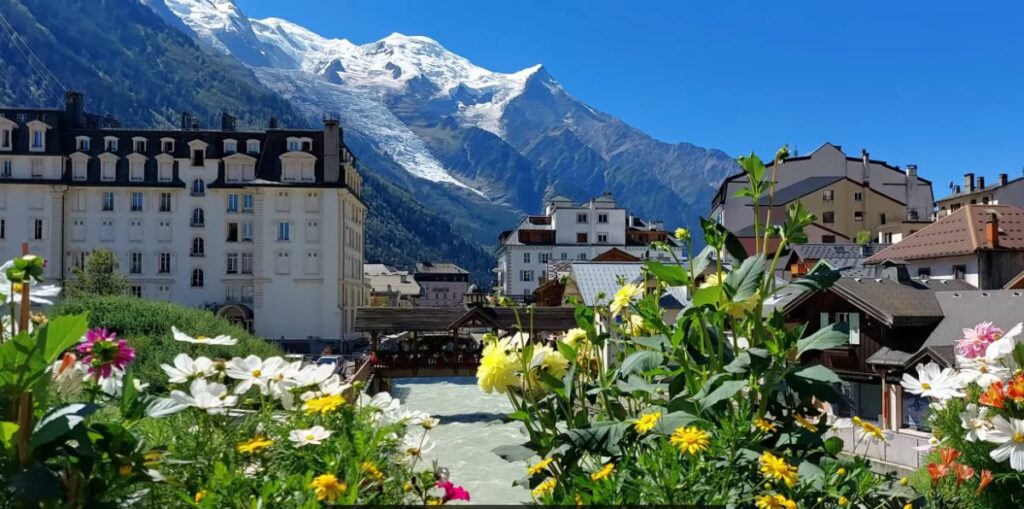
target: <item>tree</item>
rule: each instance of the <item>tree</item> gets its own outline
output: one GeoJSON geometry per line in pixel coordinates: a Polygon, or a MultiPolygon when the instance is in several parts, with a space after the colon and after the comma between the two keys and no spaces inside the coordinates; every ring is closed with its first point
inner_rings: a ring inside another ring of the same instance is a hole
{"type": "Polygon", "coordinates": [[[72,268],[74,278],[67,283],[65,290],[66,296],[73,299],[88,295],[100,296],[113,295],[120,295],[129,293],[129,284],[126,276],[118,271],[118,262],[114,253],[106,249],[101,249],[92,252],[87,258],[83,266],[72,268]]]}
{"type": "Polygon", "coordinates": [[[866,230],[862,230],[857,232],[855,239],[855,243],[862,245],[867,245],[871,243],[872,237],[871,232],[866,230]]]}

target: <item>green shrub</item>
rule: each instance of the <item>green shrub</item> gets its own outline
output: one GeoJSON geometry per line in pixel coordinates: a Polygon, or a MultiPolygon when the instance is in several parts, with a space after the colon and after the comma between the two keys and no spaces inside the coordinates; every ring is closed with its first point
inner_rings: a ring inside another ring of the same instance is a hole
{"type": "Polygon", "coordinates": [[[183,306],[168,302],[139,299],[131,296],[84,296],[80,298],[63,300],[50,309],[49,316],[89,313],[89,327],[104,327],[127,339],[130,345],[138,351],[137,360],[133,365],[138,379],[160,388],[165,385],[166,376],[159,366],[164,363],[172,364],[175,356],[184,352],[193,357],[204,356],[214,359],[219,358],[243,357],[252,354],[264,357],[282,354],[277,346],[266,342],[243,329],[208,311],[183,306]],[[233,346],[198,345],[174,341],[171,330],[172,325],[188,334],[213,337],[224,333],[238,339],[238,343],[233,346]]]}

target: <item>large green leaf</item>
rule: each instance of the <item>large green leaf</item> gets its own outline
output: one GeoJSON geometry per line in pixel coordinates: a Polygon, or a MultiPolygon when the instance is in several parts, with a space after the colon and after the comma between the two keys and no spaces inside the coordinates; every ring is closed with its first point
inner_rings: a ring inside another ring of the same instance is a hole
{"type": "Polygon", "coordinates": [[[731,300],[737,302],[744,301],[753,296],[759,290],[764,274],[764,256],[761,254],[749,257],[742,262],[739,267],[733,269],[725,278],[724,284],[727,294],[731,300]]]}
{"type": "Polygon", "coordinates": [[[514,444],[507,444],[495,448],[490,451],[509,462],[523,461],[537,455],[536,451],[524,445],[514,444]]]}
{"type": "Polygon", "coordinates": [[[678,428],[690,425],[695,422],[703,422],[703,419],[684,411],[674,411],[662,416],[657,423],[655,427],[655,431],[668,435],[678,428]]]}
{"type": "Polygon", "coordinates": [[[650,273],[654,275],[656,278],[670,286],[684,286],[688,284],[690,279],[688,272],[681,266],[676,264],[668,265],[654,261],[648,261],[646,266],[650,273]]]}
{"type": "Polygon", "coordinates": [[[83,422],[85,418],[97,411],[100,407],[94,404],[74,403],[54,408],[37,424],[32,434],[31,443],[33,448],[39,447],[48,444],[61,438],[83,422]]]}
{"type": "Polygon", "coordinates": [[[87,315],[71,315],[55,318],[34,334],[23,332],[0,345],[0,386],[12,393],[33,391],[37,383],[45,380],[46,369],[51,366],[63,352],[78,342],[87,329],[87,315]]]}
{"type": "Polygon", "coordinates": [[[5,449],[10,449],[13,445],[13,438],[19,428],[18,423],[7,421],[0,421],[0,441],[5,449]]]}
{"type": "Polygon", "coordinates": [[[793,376],[812,381],[827,383],[841,383],[841,379],[831,370],[821,365],[813,365],[794,372],[793,376]]]}
{"type": "Polygon", "coordinates": [[[727,380],[720,385],[715,389],[699,400],[700,405],[705,409],[709,409],[716,404],[722,401],[732,397],[745,387],[747,386],[747,382],[740,380],[727,380]]]}
{"type": "Polygon", "coordinates": [[[48,365],[52,364],[62,353],[77,343],[85,334],[88,329],[88,313],[79,315],[61,316],[49,321],[42,329],[39,335],[39,341],[45,344],[44,350],[45,360],[48,365]]]}
{"type": "Polygon", "coordinates": [[[620,376],[625,377],[634,373],[643,372],[653,369],[659,366],[664,358],[661,353],[649,350],[635,351],[627,357],[623,362],[619,370],[620,376]]]}
{"type": "Polygon", "coordinates": [[[824,350],[849,343],[849,330],[847,324],[832,324],[820,329],[809,336],[801,339],[797,343],[797,357],[808,351],[817,350],[824,350]]]}
{"type": "Polygon", "coordinates": [[[616,421],[610,422],[598,422],[593,424],[588,428],[580,428],[568,430],[560,436],[562,440],[577,448],[594,453],[606,455],[617,455],[621,453],[619,445],[623,435],[630,426],[630,422],[616,421]]]}

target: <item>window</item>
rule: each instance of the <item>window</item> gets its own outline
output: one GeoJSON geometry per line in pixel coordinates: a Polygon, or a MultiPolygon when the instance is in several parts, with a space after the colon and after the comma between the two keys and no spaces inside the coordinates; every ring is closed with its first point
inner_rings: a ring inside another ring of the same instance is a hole
{"type": "Polygon", "coordinates": [[[314,251],[306,252],[306,259],[304,268],[304,272],[309,275],[316,274],[320,273],[319,257],[319,253],[314,251]]]}
{"type": "Polygon", "coordinates": [[[168,139],[162,139],[162,153],[172,153],[174,150],[174,140],[168,139]]]}
{"type": "Polygon", "coordinates": [[[530,263],[531,261],[531,253],[527,252],[524,252],[523,255],[523,263],[530,263]]]}
{"type": "Polygon", "coordinates": [[[143,253],[139,252],[130,252],[129,269],[129,274],[142,274],[143,270],[143,253]]]}
{"type": "Polygon", "coordinates": [[[106,242],[113,242],[115,234],[114,220],[108,220],[102,220],[100,223],[100,240],[106,242]]]}
{"type": "Polygon", "coordinates": [[[306,212],[318,212],[320,203],[319,196],[319,192],[311,192],[307,193],[306,200],[306,212]]]}
{"type": "Polygon", "coordinates": [[[142,154],[146,152],[147,146],[147,141],[144,139],[133,139],[133,146],[134,152],[142,154]]]}
{"type": "Polygon", "coordinates": [[[84,152],[88,152],[90,149],[91,140],[87,137],[78,137],[76,145],[78,151],[84,152]]]}
{"type": "Polygon", "coordinates": [[[45,149],[45,132],[41,130],[32,130],[32,140],[30,150],[37,151],[41,151],[45,149]]]}
{"type": "Polygon", "coordinates": [[[239,241],[239,223],[235,222],[230,222],[227,226],[227,235],[226,242],[234,243],[239,241]]]}
{"type": "Polygon", "coordinates": [[[520,270],[520,280],[523,282],[532,282],[534,279],[534,270],[520,270]]]}
{"type": "Polygon", "coordinates": [[[194,167],[201,167],[205,165],[205,149],[193,149],[191,155],[191,165],[194,167]]]}
{"type": "Polygon", "coordinates": [[[931,271],[930,267],[921,267],[917,269],[917,277],[920,279],[927,279],[931,277],[931,271]]]}
{"type": "Polygon", "coordinates": [[[252,194],[243,194],[242,197],[242,212],[252,212],[253,206],[254,198],[252,194]]]}
{"type": "Polygon", "coordinates": [[[840,312],[834,313],[834,321],[830,321],[830,314],[823,311],[820,315],[820,327],[824,328],[831,323],[844,324],[848,327],[848,345],[860,345],[860,324],[859,313],[853,312],[840,312]]]}
{"type": "Polygon", "coordinates": [[[576,222],[580,224],[583,224],[588,222],[588,215],[585,213],[578,213],[576,222]]]}
{"type": "Polygon", "coordinates": [[[604,224],[608,223],[608,214],[607,214],[601,213],[603,214],[598,214],[598,223],[600,224],[604,224]]]}
{"type": "Polygon", "coordinates": [[[242,241],[253,241],[253,222],[241,222],[242,232],[242,241]]]}
{"type": "Polygon", "coordinates": [[[560,259],[562,260],[566,260],[568,259],[568,255],[566,252],[562,252],[561,254],[560,252],[560,259]]]}
{"type": "Polygon", "coordinates": [[[251,155],[257,155],[260,151],[260,140],[248,140],[246,144],[246,152],[251,155]]]}
{"type": "Polygon", "coordinates": [[[608,242],[608,234],[606,233],[598,233],[597,236],[597,242],[603,244],[608,242]]]}
{"type": "Polygon", "coordinates": [[[114,206],[115,201],[114,192],[103,192],[102,211],[114,211],[115,205],[114,206]]]}
{"type": "Polygon", "coordinates": [[[143,192],[132,192],[131,197],[131,204],[130,211],[143,211],[143,192]]]}
{"type": "Polygon", "coordinates": [[[253,274],[253,253],[241,253],[241,274],[253,274]]]}
{"type": "Polygon", "coordinates": [[[306,225],[306,242],[315,243],[320,241],[319,220],[307,220],[306,225]]]}
{"type": "Polygon", "coordinates": [[[159,212],[171,212],[171,203],[172,197],[171,193],[160,193],[160,199],[159,212]]]}
{"type": "Polygon", "coordinates": [[[43,176],[43,160],[41,159],[35,158],[31,160],[31,176],[34,178],[38,178],[43,176]]]}
{"type": "MultiPolygon", "coordinates": [[[[132,182],[141,182],[144,180],[145,170],[145,165],[144,161],[136,160],[130,160],[129,163],[129,180],[132,182]]],[[[130,156],[133,157],[138,157],[136,156],[130,156]]]]}
{"type": "Polygon", "coordinates": [[[834,201],[834,190],[824,190],[822,194],[822,199],[826,202],[830,202],[834,201]]]}
{"type": "Polygon", "coordinates": [[[545,264],[549,263],[551,257],[551,253],[540,253],[540,263],[545,264]]]}
{"type": "Polygon", "coordinates": [[[239,205],[238,194],[233,193],[228,195],[227,208],[227,213],[236,213],[239,209],[239,205]]]}
{"type": "Polygon", "coordinates": [[[170,294],[170,286],[158,286],[158,293],[157,298],[161,300],[170,300],[171,295],[170,294]]]}
{"type": "Polygon", "coordinates": [[[109,182],[116,180],[116,158],[112,159],[101,159],[101,180],[109,182]]]}
{"type": "Polygon", "coordinates": [[[312,152],[312,141],[307,140],[303,140],[301,146],[302,146],[302,150],[308,152],[312,152]]]}
{"type": "Polygon", "coordinates": [[[226,182],[231,183],[238,183],[242,181],[242,165],[235,163],[227,163],[225,171],[225,178],[226,182]]]}
{"type": "Polygon", "coordinates": [[[160,221],[158,224],[158,231],[157,238],[158,242],[171,242],[171,221],[160,221]]]}
{"type": "Polygon", "coordinates": [[[12,160],[8,159],[4,159],[2,162],[2,167],[0,167],[0,176],[5,177],[11,177],[13,172],[13,164],[12,160]]]}
{"type": "Polygon", "coordinates": [[[161,274],[167,274],[171,273],[171,254],[166,252],[161,252],[158,256],[158,272],[161,274]]]}
{"type": "Polygon", "coordinates": [[[250,284],[242,287],[242,302],[253,302],[253,288],[250,284]]]}
{"type": "Polygon", "coordinates": [[[290,274],[290,255],[288,251],[278,251],[275,266],[275,270],[277,274],[290,274]]]}
{"type": "Polygon", "coordinates": [[[287,143],[287,147],[289,152],[294,151],[298,151],[300,147],[300,145],[297,139],[289,139],[287,143]]]}
{"type": "Polygon", "coordinates": [[[0,239],[5,239],[6,237],[6,220],[4,219],[0,219],[0,239]]]}
{"type": "Polygon", "coordinates": [[[827,211],[822,213],[822,222],[826,224],[833,224],[835,220],[834,218],[835,214],[833,211],[827,211]]]}
{"type": "Polygon", "coordinates": [[[861,192],[855,192],[854,195],[854,201],[859,202],[863,201],[863,193],[861,192]]]}
{"type": "Polygon", "coordinates": [[[885,213],[880,213],[879,216],[879,225],[883,225],[887,223],[887,217],[885,213]]]}
{"type": "Polygon", "coordinates": [[[83,159],[72,159],[72,176],[73,180],[79,181],[83,181],[87,179],[87,161],[83,159]]]}
{"type": "Polygon", "coordinates": [[[277,197],[275,210],[279,212],[286,212],[290,211],[290,196],[288,192],[282,191],[283,192],[278,192],[277,197]]]}
{"type": "Polygon", "coordinates": [[[118,139],[113,137],[109,137],[105,139],[105,150],[108,152],[117,152],[118,148],[118,139]]]}
{"type": "Polygon", "coordinates": [[[85,220],[77,219],[72,221],[72,226],[71,241],[84,241],[86,237],[86,224],[85,220]]]}
{"type": "Polygon", "coordinates": [[[44,239],[44,219],[35,219],[33,226],[33,240],[40,240],[44,239]]]}
{"type": "Polygon", "coordinates": [[[278,241],[290,241],[290,222],[278,222],[278,241]]]}
{"type": "Polygon", "coordinates": [[[82,212],[87,209],[86,205],[87,201],[87,193],[82,190],[72,190],[70,194],[70,198],[71,210],[78,212],[82,212]]]}
{"type": "Polygon", "coordinates": [[[586,233],[577,233],[577,243],[584,243],[584,244],[588,242],[588,234],[586,233]]]}
{"type": "Polygon", "coordinates": [[[986,196],[982,198],[982,204],[986,204],[986,205],[990,203],[990,197],[986,196]]]}
{"type": "Polygon", "coordinates": [[[129,288],[131,289],[131,293],[134,297],[138,298],[142,298],[143,292],[143,287],[140,285],[133,285],[129,288]]]}
{"type": "Polygon", "coordinates": [[[862,211],[855,211],[854,214],[854,220],[860,222],[864,221],[864,215],[862,211]]]}
{"type": "Polygon", "coordinates": [[[226,274],[237,274],[239,270],[239,253],[227,253],[226,270],[226,274]]]}
{"type": "Polygon", "coordinates": [[[205,223],[205,217],[204,212],[202,208],[195,208],[192,213],[191,224],[192,227],[203,227],[205,223]]]}
{"type": "Polygon", "coordinates": [[[205,182],[201,179],[195,179],[192,184],[191,193],[192,196],[205,196],[205,182]]]}
{"type": "Polygon", "coordinates": [[[967,271],[966,265],[954,265],[952,269],[954,277],[954,279],[959,280],[965,280],[967,271]]]}
{"type": "Polygon", "coordinates": [[[12,146],[12,131],[9,129],[0,130],[0,150],[11,150],[12,146]]]}
{"type": "Polygon", "coordinates": [[[581,261],[585,261],[586,259],[586,253],[578,253],[577,258],[577,259],[581,261]]]}
{"type": "Polygon", "coordinates": [[[142,230],[142,220],[134,219],[130,221],[129,235],[129,240],[136,242],[141,242],[143,237],[142,230]]]}
{"type": "Polygon", "coordinates": [[[191,286],[195,288],[200,288],[204,286],[204,274],[202,269],[195,269],[192,271],[191,282],[191,286]]]}
{"type": "Polygon", "coordinates": [[[822,238],[822,243],[829,244],[834,244],[836,241],[836,236],[834,235],[823,235],[822,238]]]}
{"type": "Polygon", "coordinates": [[[190,257],[201,257],[205,256],[205,245],[203,237],[195,237],[192,242],[190,253],[190,257]]]}
{"type": "Polygon", "coordinates": [[[237,152],[237,141],[233,140],[224,140],[224,154],[233,154],[237,152]]]}

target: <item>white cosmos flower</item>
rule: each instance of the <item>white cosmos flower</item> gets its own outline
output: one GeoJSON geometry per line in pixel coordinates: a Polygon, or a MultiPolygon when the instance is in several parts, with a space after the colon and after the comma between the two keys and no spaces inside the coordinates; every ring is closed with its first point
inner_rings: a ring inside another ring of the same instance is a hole
{"type": "Polygon", "coordinates": [[[402,409],[395,413],[395,422],[401,421],[406,423],[408,425],[420,425],[427,419],[432,418],[429,414],[421,411],[406,409],[402,409]]]}
{"type": "MultiPolygon", "coordinates": [[[[110,376],[97,382],[100,390],[109,396],[116,398],[122,396],[123,386],[124,371],[117,369],[113,369],[110,376]]],[[[138,379],[132,378],[133,384],[138,393],[143,391],[150,385],[147,383],[141,383],[138,379]]],[[[85,381],[91,381],[95,379],[91,374],[85,373],[85,381]]]]}
{"type": "Polygon", "coordinates": [[[977,383],[981,388],[986,388],[994,382],[1004,380],[1009,376],[1010,370],[997,364],[986,356],[972,358],[968,358],[957,356],[958,365],[960,367],[958,375],[960,383],[965,386],[971,383],[977,383]]]}
{"type": "Polygon", "coordinates": [[[306,445],[319,445],[331,435],[331,432],[318,425],[308,429],[297,429],[291,431],[289,437],[291,441],[295,443],[298,448],[306,445]]]}
{"type": "Polygon", "coordinates": [[[390,424],[397,421],[397,415],[401,408],[401,404],[399,400],[391,397],[389,393],[385,392],[381,392],[371,397],[361,392],[358,397],[358,405],[365,407],[370,408],[374,411],[371,417],[375,423],[382,424],[390,424]]]}
{"type": "Polygon", "coordinates": [[[218,345],[227,346],[232,346],[236,344],[238,340],[226,335],[219,335],[212,338],[204,336],[199,336],[193,337],[186,334],[177,329],[176,327],[172,326],[173,338],[177,341],[196,344],[218,345]]]}
{"type": "Polygon", "coordinates": [[[285,365],[283,359],[279,357],[272,357],[264,360],[254,354],[244,358],[233,358],[225,373],[229,377],[240,381],[235,389],[236,394],[244,394],[254,386],[258,387],[262,394],[266,395],[270,393],[269,383],[285,365]]]}
{"type": "Polygon", "coordinates": [[[296,371],[292,376],[298,387],[304,387],[322,384],[328,380],[334,373],[336,366],[331,364],[307,364],[296,371]]]}
{"type": "Polygon", "coordinates": [[[237,397],[228,394],[227,389],[222,383],[209,383],[202,377],[191,382],[189,394],[179,390],[173,390],[170,395],[172,400],[181,405],[195,407],[206,411],[211,414],[223,413],[227,408],[237,405],[237,397]]]}
{"type": "Polygon", "coordinates": [[[351,383],[342,382],[339,375],[333,374],[324,381],[319,384],[315,389],[307,391],[300,395],[300,399],[303,401],[320,397],[334,395],[343,394],[351,388],[351,383]]]}
{"type": "Polygon", "coordinates": [[[910,393],[943,401],[955,397],[963,397],[962,385],[952,368],[940,369],[936,363],[929,363],[925,365],[917,365],[918,379],[904,373],[901,385],[910,393]]]}
{"type": "Polygon", "coordinates": [[[195,378],[203,378],[213,375],[215,370],[213,361],[205,357],[199,357],[193,360],[188,354],[180,353],[174,359],[174,365],[162,364],[161,367],[169,377],[169,382],[176,384],[186,383],[195,378]]]}
{"type": "Polygon", "coordinates": [[[966,406],[965,411],[960,414],[961,422],[963,429],[967,430],[966,440],[971,442],[985,439],[987,431],[991,429],[993,425],[991,416],[987,415],[988,411],[988,407],[979,407],[977,404],[971,403],[966,406]]]}
{"type": "Polygon", "coordinates": [[[1024,420],[1010,418],[1009,420],[1000,415],[996,415],[992,420],[992,429],[985,433],[985,441],[1001,445],[989,453],[995,461],[1001,462],[1009,459],[1011,468],[1018,471],[1024,471],[1024,420]]]}
{"type": "MultiPolygon", "coordinates": [[[[29,282],[29,286],[30,290],[29,295],[30,302],[40,304],[53,305],[52,299],[58,296],[62,290],[60,286],[39,283],[33,280],[29,282]]],[[[0,266],[0,293],[4,298],[3,303],[20,302],[20,295],[14,295],[12,291],[11,283],[6,274],[7,270],[13,266],[14,262],[12,259],[0,266]]]]}
{"type": "Polygon", "coordinates": [[[934,450],[942,444],[941,440],[933,436],[931,436],[926,443],[920,446],[914,447],[916,451],[924,452],[928,452],[934,450]]]}
{"type": "Polygon", "coordinates": [[[1014,367],[1012,353],[1018,342],[1016,338],[1021,334],[1024,329],[1024,324],[1019,323],[999,339],[988,345],[984,356],[992,363],[1000,361],[1007,368],[1012,370],[1014,367]]]}
{"type": "Polygon", "coordinates": [[[435,444],[427,436],[427,431],[423,429],[421,433],[412,433],[408,434],[403,438],[403,442],[401,448],[402,451],[408,459],[419,458],[428,453],[434,448],[435,444]]]}

